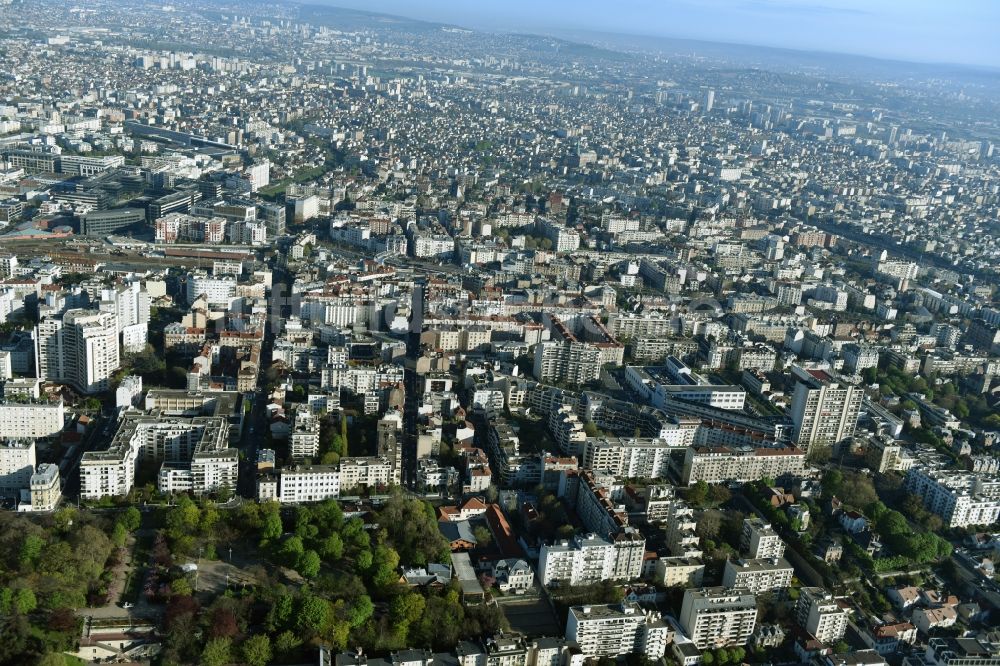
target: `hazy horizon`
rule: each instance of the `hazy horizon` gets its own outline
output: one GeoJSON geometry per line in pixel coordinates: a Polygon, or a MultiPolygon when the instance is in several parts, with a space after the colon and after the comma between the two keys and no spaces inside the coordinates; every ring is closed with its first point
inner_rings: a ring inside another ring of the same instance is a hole
{"type": "Polygon", "coordinates": [[[415,19],[451,23],[478,29],[501,31],[596,31],[838,53],[915,62],[1000,67],[1000,42],[993,33],[1000,22],[1000,4],[986,0],[963,0],[947,4],[925,0],[885,0],[870,2],[847,0],[619,0],[612,6],[597,0],[548,0],[540,4],[523,0],[487,0],[456,4],[447,0],[421,0],[416,3],[405,0],[301,0],[307,2],[399,15],[415,19]]]}

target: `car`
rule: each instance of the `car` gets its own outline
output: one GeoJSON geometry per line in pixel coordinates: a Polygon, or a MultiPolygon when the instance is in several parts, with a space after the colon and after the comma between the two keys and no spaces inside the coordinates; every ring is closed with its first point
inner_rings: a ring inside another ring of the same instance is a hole
{"type": "Polygon", "coordinates": [[[125,602],[121,605],[123,609],[130,609],[134,607],[134,604],[131,602],[125,602]]]}

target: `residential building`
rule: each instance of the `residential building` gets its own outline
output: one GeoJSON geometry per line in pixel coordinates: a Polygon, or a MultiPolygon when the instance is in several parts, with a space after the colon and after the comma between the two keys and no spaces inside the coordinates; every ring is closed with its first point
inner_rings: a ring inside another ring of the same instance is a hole
{"type": "Polygon", "coordinates": [[[788,448],[756,448],[749,446],[739,447],[689,447],[685,453],[682,481],[685,485],[692,485],[700,481],[712,483],[757,481],[764,478],[798,477],[804,474],[806,467],[806,454],[804,450],[792,447],[788,448]]]}
{"type": "Polygon", "coordinates": [[[824,644],[831,645],[844,637],[848,622],[848,616],[847,611],[839,606],[834,598],[824,588],[804,587],[799,589],[800,595],[795,607],[796,619],[799,625],[811,635],[824,644]]]}
{"type": "Polygon", "coordinates": [[[723,587],[730,589],[745,589],[757,595],[774,592],[782,595],[791,585],[793,574],[793,567],[783,558],[749,558],[736,561],[730,559],[726,561],[724,568],[722,582],[723,587]]]}
{"type": "Polygon", "coordinates": [[[0,496],[11,498],[19,497],[21,491],[29,488],[31,477],[35,474],[36,456],[35,441],[27,439],[11,439],[5,438],[0,440],[0,496]]]}
{"type": "Polygon", "coordinates": [[[758,517],[744,518],[741,538],[741,550],[753,559],[776,558],[782,558],[785,550],[785,543],[773,528],[758,517]]]}
{"type": "MultiPolygon", "coordinates": [[[[12,439],[35,439],[52,438],[58,436],[64,427],[64,405],[61,398],[50,400],[22,399],[0,401],[0,435],[12,439]]],[[[5,392],[9,392],[10,387],[5,385],[5,392]]]]}
{"type": "Polygon", "coordinates": [[[340,471],[336,466],[328,465],[297,465],[280,469],[278,476],[278,500],[284,504],[296,504],[320,501],[340,497],[340,471]]]}
{"type": "Polygon", "coordinates": [[[701,650],[705,650],[731,646],[742,646],[747,643],[754,631],[756,625],[757,605],[756,597],[747,590],[730,590],[720,587],[686,589],[682,604],[679,621],[687,636],[701,650]]]}
{"type": "Polygon", "coordinates": [[[45,316],[36,327],[36,355],[38,376],[44,380],[69,384],[79,391],[88,394],[109,390],[112,375],[120,367],[120,355],[117,316],[113,313],[95,310],[71,309],[61,316],[45,316]]]}
{"type": "Polygon", "coordinates": [[[61,498],[61,485],[58,465],[46,463],[38,464],[36,471],[30,476],[29,487],[32,511],[50,511],[55,509],[61,498]]]}
{"type": "Polygon", "coordinates": [[[588,605],[571,607],[567,618],[566,639],[576,643],[586,658],[615,657],[632,654],[638,654],[654,660],[662,657],[673,636],[668,624],[661,619],[658,613],[651,611],[643,611],[637,604],[624,602],[616,605],[588,605]]]}
{"type": "Polygon", "coordinates": [[[792,373],[799,382],[795,386],[790,413],[793,424],[793,440],[797,446],[807,451],[813,446],[831,446],[853,435],[861,409],[863,390],[859,387],[837,382],[823,370],[806,370],[792,373]]]}

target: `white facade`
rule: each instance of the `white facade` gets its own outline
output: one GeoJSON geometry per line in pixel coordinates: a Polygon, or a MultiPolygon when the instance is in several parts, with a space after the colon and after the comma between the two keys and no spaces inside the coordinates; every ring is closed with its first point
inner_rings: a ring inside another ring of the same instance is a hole
{"type": "Polygon", "coordinates": [[[33,440],[17,439],[0,440],[0,495],[8,497],[16,497],[22,489],[28,489],[31,477],[35,472],[36,459],[35,444],[33,440]]]}
{"type": "Polygon", "coordinates": [[[13,439],[20,439],[24,438],[33,439],[55,437],[62,431],[64,424],[64,406],[61,398],[54,402],[43,401],[23,402],[0,402],[0,436],[13,439]]]}
{"type": "Polygon", "coordinates": [[[753,633],[756,624],[757,610],[756,596],[745,590],[727,590],[720,587],[687,589],[684,596],[679,621],[686,634],[700,650],[712,649],[720,647],[745,645],[753,633]]]}
{"type": "Polygon", "coordinates": [[[32,511],[50,511],[55,509],[61,498],[61,491],[59,469],[57,465],[44,463],[37,466],[36,472],[30,476],[29,487],[32,511]]]}
{"type": "Polygon", "coordinates": [[[117,317],[114,313],[94,310],[70,309],[61,317],[45,317],[37,326],[36,352],[38,375],[43,380],[68,383],[83,393],[95,393],[108,390],[113,373],[120,367],[120,356],[117,317]]]}
{"type": "Polygon", "coordinates": [[[235,278],[230,276],[210,276],[202,274],[193,274],[188,276],[186,287],[186,296],[189,303],[193,303],[199,296],[204,295],[210,305],[220,305],[228,307],[234,296],[237,282],[235,278]]]}
{"type": "Polygon", "coordinates": [[[853,435],[861,408],[863,393],[862,388],[813,377],[806,377],[806,381],[799,381],[795,387],[791,410],[791,416],[793,423],[793,439],[799,447],[808,451],[810,446],[829,446],[837,443],[849,436],[853,435]]]}
{"type": "Polygon", "coordinates": [[[289,503],[294,504],[310,502],[316,502],[340,496],[340,472],[335,466],[298,466],[282,469],[280,473],[278,496],[281,503],[289,503]]]}
{"type": "Polygon", "coordinates": [[[796,618],[800,626],[822,643],[829,645],[841,639],[845,635],[848,622],[848,616],[847,611],[840,607],[829,593],[821,588],[805,587],[800,589],[800,596],[796,606],[796,618]]]}
{"type": "MultiPolygon", "coordinates": [[[[563,582],[573,586],[597,583],[604,580],[633,580],[640,577],[642,566],[642,556],[636,557],[631,542],[625,548],[619,548],[613,543],[592,535],[578,536],[571,542],[567,541],[543,545],[540,551],[538,567],[538,578],[544,586],[557,581],[563,582]]],[[[644,550],[645,542],[640,539],[635,542],[639,549],[644,550]]]]}
{"type": "Polygon", "coordinates": [[[641,654],[655,661],[663,656],[673,633],[657,612],[644,612],[637,604],[625,602],[615,605],[591,605],[570,607],[566,630],[566,639],[577,643],[585,658],[610,657],[632,654],[641,654]]]}
{"type": "Polygon", "coordinates": [[[729,589],[741,588],[756,594],[785,591],[791,585],[793,574],[793,568],[784,558],[765,558],[763,559],[744,559],[737,561],[727,560],[724,569],[722,582],[723,586],[729,589]]]}

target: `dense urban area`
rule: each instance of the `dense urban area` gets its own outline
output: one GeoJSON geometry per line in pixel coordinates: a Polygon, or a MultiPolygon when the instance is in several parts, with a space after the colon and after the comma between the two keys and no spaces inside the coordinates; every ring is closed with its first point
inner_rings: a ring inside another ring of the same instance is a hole
{"type": "Polygon", "coordinates": [[[743,47],[592,35],[590,40],[490,32],[322,6],[264,1],[0,0],[0,664],[319,664],[323,666],[515,666],[797,664],[825,666],[1000,666],[1000,169],[1000,79],[991,71],[743,47]]]}

